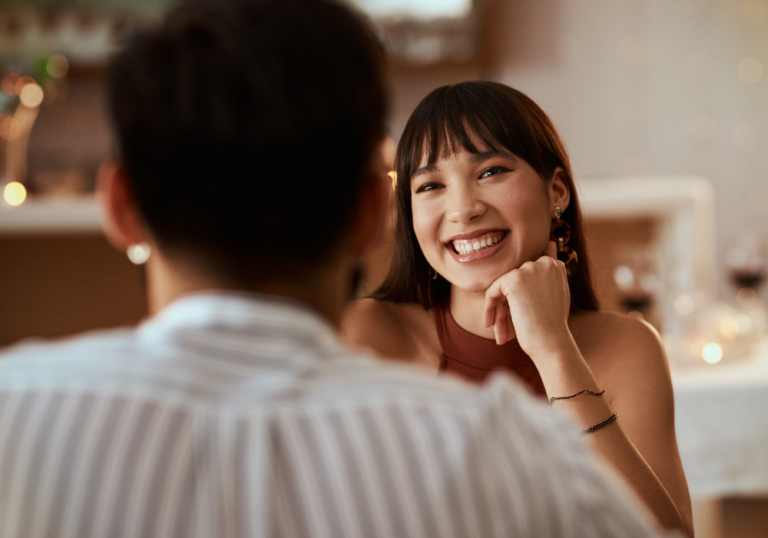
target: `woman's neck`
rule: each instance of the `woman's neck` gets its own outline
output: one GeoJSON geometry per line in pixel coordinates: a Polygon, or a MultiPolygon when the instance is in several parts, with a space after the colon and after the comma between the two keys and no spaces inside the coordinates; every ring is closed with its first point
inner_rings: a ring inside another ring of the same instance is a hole
{"type": "Polygon", "coordinates": [[[483,311],[485,299],[485,293],[467,292],[452,285],[450,296],[450,311],[456,323],[462,328],[471,333],[485,338],[494,339],[493,327],[483,327],[483,311]]]}

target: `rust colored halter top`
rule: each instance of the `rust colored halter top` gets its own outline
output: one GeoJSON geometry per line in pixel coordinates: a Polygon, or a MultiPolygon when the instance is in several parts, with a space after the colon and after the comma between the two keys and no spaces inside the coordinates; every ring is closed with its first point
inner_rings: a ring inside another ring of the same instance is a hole
{"type": "Polygon", "coordinates": [[[501,370],[511,372],[538,395],[547,396],[539,373],[531,358],[522,350],[516,338],[500,346],[493,340],[475,335],[458,326],[450,312],[449,301],[434,306],[437,329],[442,350],[442,357],[439,370],[453,373],[471,382],[482,383],[492,372],[501,370]]]}

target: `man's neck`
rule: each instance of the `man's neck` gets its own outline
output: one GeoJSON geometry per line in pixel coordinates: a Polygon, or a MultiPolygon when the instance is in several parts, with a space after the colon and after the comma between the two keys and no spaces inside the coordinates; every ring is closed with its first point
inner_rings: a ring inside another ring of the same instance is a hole
{"type": "Polygon", "coordinates": [[[348,298],[349,278],[351,264],[338,261],[307,274],[301,281],[275,279],[246,285],[235,283],[204,270],[198,265],[191,263],[176,263],[154,251],[146,266],[147,276],[147,291],[149,314],[154,315],[166,306],[184,295],[206,291],[237,291],[254,292],[292,299],[304,303],[322,316],[334,326],[338,326],[343,308],[348,298]]]}

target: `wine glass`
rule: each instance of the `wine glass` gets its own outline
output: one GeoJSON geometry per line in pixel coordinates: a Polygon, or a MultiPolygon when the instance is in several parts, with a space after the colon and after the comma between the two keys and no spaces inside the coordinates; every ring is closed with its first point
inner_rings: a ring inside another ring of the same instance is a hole
{"type": "Polygon", "coordinates": [[[659,279],[657,273],[657,259],[655,245],[636,246],[625,249],[619,257],[620,263],[614,271],[613,276],[620,293],[620,301],[626,312],[630,315],[641,318],[645,317],[654,301],[659,289],[659,279]]]}
{"type": "Polygon", "coordinates": [[[739,244],[731,249],[726,256],[726,264],[731,282],[733,283],[737,290],[736,298],[739,305],[744,308],[751,308],[757,301],[757,292],[768,275],[768,267],[760,240],[753,236],[745,236],[739,244]]]}

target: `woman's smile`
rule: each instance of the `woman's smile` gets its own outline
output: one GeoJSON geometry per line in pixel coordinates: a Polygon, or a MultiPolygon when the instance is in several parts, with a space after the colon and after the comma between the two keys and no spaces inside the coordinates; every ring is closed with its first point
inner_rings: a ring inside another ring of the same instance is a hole
{"type": "Polygon", "coordinates": [[[471,233],[459,234],[446,243],[446,247],[450,250],[457,261],[464,263],[474,262],[486,259],[492,256],[502,248],[504,240],[508,237],[508,231],[500,230],[487,231],[481,230],[471,233]]]}

